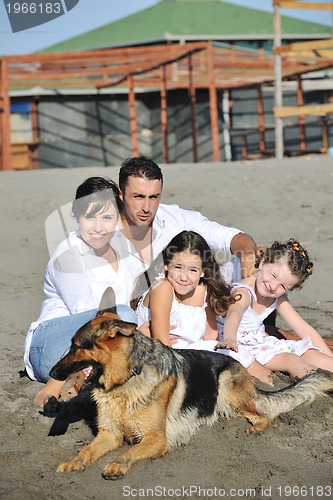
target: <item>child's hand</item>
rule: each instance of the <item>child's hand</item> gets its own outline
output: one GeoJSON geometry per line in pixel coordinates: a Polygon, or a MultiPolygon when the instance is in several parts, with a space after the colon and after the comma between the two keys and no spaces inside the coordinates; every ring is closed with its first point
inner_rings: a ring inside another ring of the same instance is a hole
{"type": "Polygon", "coordinates": [[[144,323],[139,327],[138,326],[138,330],[146,336],[149,337],[151,337],[151,334],[150,321],[147,321],[144,323]]]}
{"type": "Polygon", "coordinates": [[[177,343],[179,338],[179,335],[175,334],[172,333],[172,330],[175,330],[177,327],[177,325],[170,325],[170,333],[169,338],[172,345],[177,343]]]}
{"type": "Polygon", "coordinates": [[[215,347],[214,348],[215,352],[218,349],[229,349],[235,352],[238,352],[238,347],[237,342],[233,339],[229,339],[225,338],[222,342],[217,343],[215,347]]]}

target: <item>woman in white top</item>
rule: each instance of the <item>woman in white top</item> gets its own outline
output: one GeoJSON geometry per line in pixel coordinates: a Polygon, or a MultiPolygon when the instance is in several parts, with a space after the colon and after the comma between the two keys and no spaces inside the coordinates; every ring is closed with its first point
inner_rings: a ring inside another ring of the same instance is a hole
{"type": "Polygon", "coordinates": [[[50,396],[54,396],[58,399],[64,383],[50,378],[48,373],[52,367],[64,354],[69,347],[73,336],[77,330],[96,315],[99,304],[106,289],[112,286],[116,304],[123,304],[117,307],[117,312],[124,320],[136,322],[136,315],[128,305],[130,300],[130,289],[126,286],[127,276],[124,264],[110,244],[118,219],[118,189],[115,183],[101,177],[90,177],[78,187],[72,206],[72,212],[78,223],[78,230],[70,234],[68,238],[59,245],[47,266],[44,279],[44,289],[45,297],[39,319],[31,325],[26,338],[24,359],[27,372],[30,378],[47,383],[38,393],[35,399],[35,404],[42,407],[50,396]]]}

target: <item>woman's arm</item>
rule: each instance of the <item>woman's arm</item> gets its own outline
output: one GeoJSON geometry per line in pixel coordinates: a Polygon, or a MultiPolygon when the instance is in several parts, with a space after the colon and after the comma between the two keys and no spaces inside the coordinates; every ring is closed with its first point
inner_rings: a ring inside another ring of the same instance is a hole
{"type": "Polygon", "coordinates": [[[170,316],[173,298],[173,293],[171,285],[165,278],[154,285],[150,291],[149,303],[151,318],[151,334],[152,338],[158,339],[166,345],[172,346],[170,339],[170,316]]]}
{"type": "Polygon", "coordinates": [[[310,338],[314,346],[320,348],[325,354],[332,355],[332,353],[323,339],[320,334],[299,315],[289,302],[288,298],[284,295],[285,296],[280,297],[278,302],[277,311],[281,316],[288,324],[293,331],[302,339],[306,337],[310,338]]]}

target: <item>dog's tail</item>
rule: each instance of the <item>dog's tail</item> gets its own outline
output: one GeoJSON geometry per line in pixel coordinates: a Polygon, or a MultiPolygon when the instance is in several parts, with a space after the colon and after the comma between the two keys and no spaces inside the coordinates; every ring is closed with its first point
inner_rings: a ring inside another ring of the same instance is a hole
{"type": "Polygon", "coordinates": [[[292,410],[305,403],[309,405],[315,398],[326,395],[333,395],[333,373],[320,369],[308,375],[291,385],[275,392],[258,391],[257,395],[256,406],[259,413],[265,416],[272,421],[279,415],[292,410]]]}

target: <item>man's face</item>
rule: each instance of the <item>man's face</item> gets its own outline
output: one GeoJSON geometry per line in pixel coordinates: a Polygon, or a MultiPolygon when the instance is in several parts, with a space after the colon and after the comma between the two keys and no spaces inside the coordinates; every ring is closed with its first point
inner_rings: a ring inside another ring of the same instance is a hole
{"type": "Polygon", "coordinates": [[[124,206],[122,214],[123,222],[132,225],[139,227],[147,227],[151,226],[160,202],[160,200],[162,189],[162,184],[161,180],[150,180],[140,177],[129,176],[126,183],[125,192],[120,192],[120,197],[123,202],[124,206]]]}

